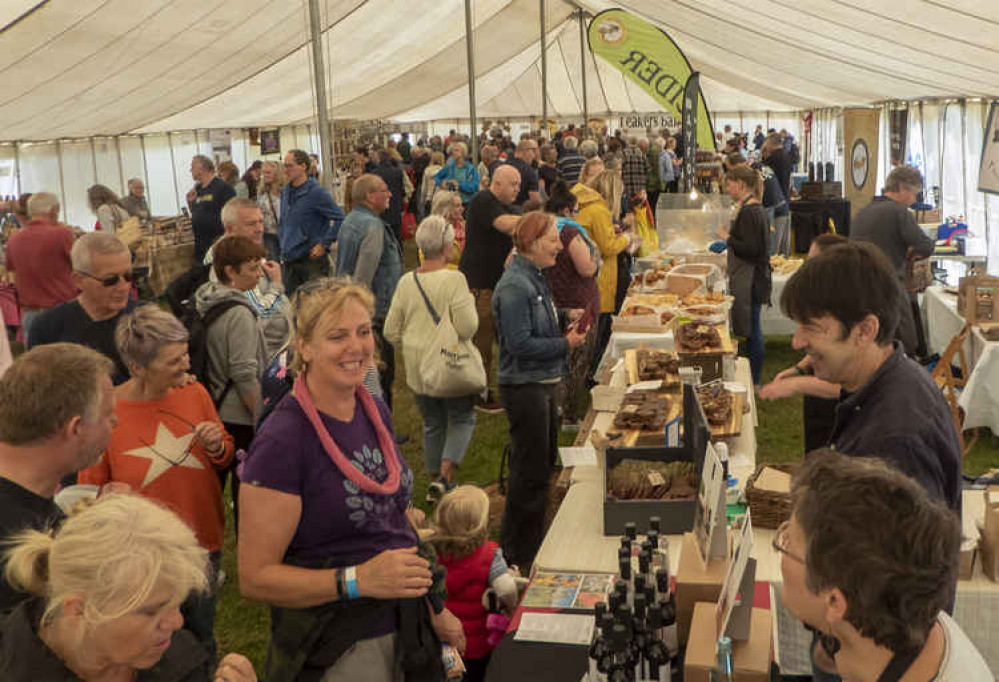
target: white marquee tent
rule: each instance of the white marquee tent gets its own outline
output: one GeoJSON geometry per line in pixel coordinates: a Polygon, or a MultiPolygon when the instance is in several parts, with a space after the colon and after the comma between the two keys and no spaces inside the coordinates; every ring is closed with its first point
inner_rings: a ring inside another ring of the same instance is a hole
{"type": "MultiPolygon", "coordinates": [[[[87,186],[98,180],[121,192],[126,177],[146,175],[154,212],[175,212],[190,181],[185,169],[193,152],[210,149],[208,129],[234,129],[233,158],[241,166],[258,156],[238,129],[282,125],[282,145],[317,149],[306,0],[3,0],[0,9],[0,103],[0,140],[16,143],[0,147],[0,193],[60,188],[70,221],[83,225],[92,223],[82,198],[87,186]]],[[[977,204],[988,223],[988,202],[971,181],[986,102],[999,94],[999,3],[988,0],[910,0],[888,8],[877,0],[633,0],[545,0],[549,115],[577,120],[582,114],[582,75],[585,67],[590,115],[657,111],[654,101],[603,61],[588,55],[583,65],[576,10],[592,13],[617,5],[643,16],[670,33],[702,76],[702,86],[717,123],[730,122],[743,129],[767,122],[795,130],[800,110],[816,110],[817,159],[837,159],[836,107],[899,100],[935,100],[928,120],[910,119],[925,173],[937,172],[941,186],[950,167],[962,185],[951,182],[951,197],[969,215],[977,204]],[[957,119],[948,98],[962,98],[957,119]]],[[[320,0],[330,116],[334,119],[379,119],[402,122],[456,120],[468,118],[463,0],[320,0]]],[[[542,109],[539,0],[472,0],[477,109],[480,118],[540,116],[542,109]]]]}

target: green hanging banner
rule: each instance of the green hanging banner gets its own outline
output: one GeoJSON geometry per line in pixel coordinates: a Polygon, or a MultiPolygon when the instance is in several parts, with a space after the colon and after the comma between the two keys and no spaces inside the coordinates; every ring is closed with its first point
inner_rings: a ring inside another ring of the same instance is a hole
{"type": "MultiPolygon", "coordinates": [[[[651,96],[677,120],[681,119],[684,88],[693,71],[688,61],[677,45],[664,31],[640,18],[623,10],[613,9],[600,12],[591,19],[588,29],[588,43],[592,52],[612,64],[651,96]]],[[[715,139],[708,110],[702,93],[698,88],[697,131],[697,148],[715,150],[715,139]]]]}

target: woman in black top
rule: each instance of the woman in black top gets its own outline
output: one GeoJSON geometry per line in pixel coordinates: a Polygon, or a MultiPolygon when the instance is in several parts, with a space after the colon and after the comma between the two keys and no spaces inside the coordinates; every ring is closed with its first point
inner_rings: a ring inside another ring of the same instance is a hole
{"type": "Polygon", "coordinates": [[[739,210],[727,233],[721,229],[719,236],[728,242],[728,261],[729,289],[735,300],[732,312],[732,322],[734,335],[745,338],[745,349],[750,362],[753,384],[759,386],[764,357],[764,340],[760,320],[761,308],[764,303],[769,304],[771,291],[771,274],[768,251],[768,220],[764,209],[756,198],[760,183],[759,173],[746,166],[736,166],[726,174],[726,189],[730,197],[737,202],[739,210]]]}

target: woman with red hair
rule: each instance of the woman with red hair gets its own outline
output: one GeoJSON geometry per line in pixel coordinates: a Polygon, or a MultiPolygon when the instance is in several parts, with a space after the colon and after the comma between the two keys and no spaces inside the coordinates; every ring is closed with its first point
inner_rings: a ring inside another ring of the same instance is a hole
{"type": "Polygon", "coordinates": [[[534,210],[523,216],[515,228],[513,239],[516,252],[494,290],[492,308],[498,334],[500,361],[498,375],[500,399],[510,423],[509,485],[501,532],[501,546],[510,563],[524,565],[532,562],[541,544],[549,481],[557,452],[558,424],[556,388],[566,374],[569,350],[584,343],[586,329],[577,330],[569,318],[578,319],[583,310],[560,311],[556,309],[548,282],[542,270],[554,266],[562,245],[553,215],[534,210]]]}

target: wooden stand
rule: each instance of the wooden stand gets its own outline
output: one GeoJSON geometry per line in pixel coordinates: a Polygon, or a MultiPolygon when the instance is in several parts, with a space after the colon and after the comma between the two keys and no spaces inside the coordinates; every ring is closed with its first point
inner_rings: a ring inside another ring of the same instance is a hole
{"type": "Polygon", "coordinates": [[[964,345],[972,326],[967,322],[958,334],[954,336],[940,357],[931,375],[937,385],[941,389],[950,408],[961,447],[962,455],[966,455],[978,440],[978,433],[975,429],[971,442],[966,444],[963,436],[962,417],[957,394],[957,389],[965,387],[969,372],[964,350],[964,345]],[[960,379],[954,376],[952,366],[956,354],[961,374],[960,379]]]}
{"type": "MultiPolygon", "coordinates": [[[[769,676],[772,643],[771,610],[752,608],[748,640],[743,641],[733,641],[733,657],[734,679],[738,682],[768,682],[769,676]]],[[[699,602],[695,605],[691,623],[689,643],[686,649],[683,682],[710,682],[712,668],[716,666],[717,644],[715,616],[716,604],[699,602]]]]}

